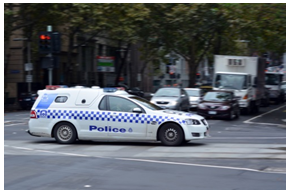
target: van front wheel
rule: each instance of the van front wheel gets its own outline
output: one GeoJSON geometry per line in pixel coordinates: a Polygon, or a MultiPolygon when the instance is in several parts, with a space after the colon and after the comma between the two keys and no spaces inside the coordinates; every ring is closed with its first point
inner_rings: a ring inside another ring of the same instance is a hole
{"type": "Polygon", "coordinates": [[[177,124],[169,123],[161,127],[161,128],[158,133],[159,137],[159,138],[162,143],[163,144],[167,146],[175,146],[180,145],[183,143],[184,139],[184,135],[183,131],[177,124]]]}

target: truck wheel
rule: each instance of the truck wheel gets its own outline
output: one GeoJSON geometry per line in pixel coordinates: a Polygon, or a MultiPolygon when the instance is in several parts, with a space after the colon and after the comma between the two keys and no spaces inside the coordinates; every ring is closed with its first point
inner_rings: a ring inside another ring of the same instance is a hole
{"type": "Polygon", "coordinates": [[[182,129],[176,124],[172,123],[168,123],[168,124],[163,125],[159,131],[158,130],[158,135],[160,140],[162,143],[163,144],[167,146],[175,146],[180,145],[183,143],[184,139],[184,134],[182,129]]]}
{"type": "Polygon", "coordinates": [[[242,109],[242,113],[245,115],[247,115],[251,113],[251,109],[250,106],[246,108],[244,108],[242,109]]]}
{"type": "Polygon", "coordinates": [[[239,119],[240,115],[240,108],[238,108],[236,112],[236,119],[239,119]]]}
{"type": "Polygon", "coordinates": [[[270,101],[269,98],[267,98],[264,100],[264,104],[262,104],[266,107],[268,107],[270,105],[270,101]]]}
{"type": "Polygon", "coordinates": [[[58,124],[57,124],[54,129],[54,136],[57,142],[61,144],[70,144],[75,142],[77,137],[75,127],[71,124],[66,122],[62,122],[58,124]]]}

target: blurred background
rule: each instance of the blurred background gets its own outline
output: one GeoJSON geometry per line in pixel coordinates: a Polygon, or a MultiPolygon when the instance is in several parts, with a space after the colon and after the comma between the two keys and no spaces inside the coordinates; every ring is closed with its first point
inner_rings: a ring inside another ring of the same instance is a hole
{"type": "Polygon", "coordinates": [[[259,3],[251,4],[225,3],[195,3],[191,4],[169,3],[111,3],[105,4],[93,3],[4,3],[4,101],[5,109],[22,109],[20,102],[28,96],[34,98],[33,94],[49,85],[55,85],[65,87],[85,86],[116,87],[123,87],[127,90],[134,90],[146,98],[161,87],[168,86],[197,87],[204,85],[211,85],[213,74],[213,55],[222,55],[258,56],[266,59],[266,69],[273,69],[286,73],[286,3],[259,3]]]}

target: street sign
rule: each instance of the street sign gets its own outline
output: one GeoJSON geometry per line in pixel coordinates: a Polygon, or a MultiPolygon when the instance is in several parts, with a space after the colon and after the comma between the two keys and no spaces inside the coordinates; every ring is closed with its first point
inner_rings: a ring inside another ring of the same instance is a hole
{"type": "Polygon", "coordinates": [[[25,71],[32,71],[33,69],[33,64],[31,63],[25,63],[25,71]]]}
{"type": "Polygon", "coordinates": [[[97,68],[98,72],[115,72],[115,57],[113,56],[98,56],[96,57],[97,59],[97,68]]]}
{"type": "Polygon", "coordinates": [[[26,82],[30,83],[33,82],[33,75],[26,75],[26,82]]]}

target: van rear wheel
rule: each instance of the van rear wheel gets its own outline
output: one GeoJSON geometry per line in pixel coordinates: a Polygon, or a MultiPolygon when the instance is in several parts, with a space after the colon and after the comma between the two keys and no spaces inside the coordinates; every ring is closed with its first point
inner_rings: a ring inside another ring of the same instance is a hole
{"type": "Polygon", "coordinates": [[[57,142],[61,144],[70,144],[75,142],[77,137],[75,128],[72,124],[64,122],[57,124],[54,129],[54,136],[57,142]]]}

